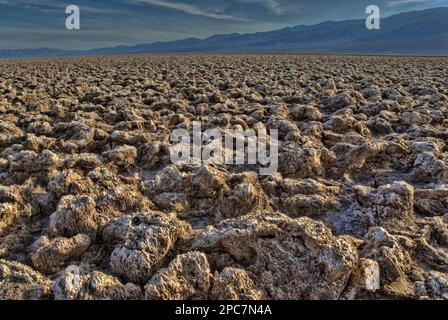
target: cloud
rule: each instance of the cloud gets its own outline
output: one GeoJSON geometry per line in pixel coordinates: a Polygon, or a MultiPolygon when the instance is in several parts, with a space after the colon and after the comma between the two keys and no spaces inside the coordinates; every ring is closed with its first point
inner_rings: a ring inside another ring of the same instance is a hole
{"type": "Polygon", "coordinates": [[[25,7],[32,6],[37,8],[44,7],[52,7],[63,6],[62,4],[58,4],[51,0],[37,0],[33,1],[29,0],[0,0],[0,5],[4,5],[17,6],[25,7]]]}
{"type": "Polygon", "coordinates": [[[265,6],[272,10],[275,13],[279,15],[281,15],[285,13],[286,11],[284,7],[276,0],[264,0],[265,6]]]}
{"type": "Polygon", "coordinates": [[[287,12],[287,8],[278,0],[236,0],[239,2],[247,4],[258,4],[266,8],[272,12],[277,15],[282,15],[286,13],[287,12]]]}
{"type": "Polygon", "coordinates": [[[397,0],[395,1],[391,1],[386,4],[387,7],[396,7],[404,5],[413,5],[430,2],[432,0],[397,0]]]}
{"type": "Polygon", "coordinates": [[[146,3],[157,6],[168,8],[186,13],[193,15],[222,20],[228,20],[246,22],[251,20],[244,18],[232,15],[224,14],[208,10],[206,8],[200,7],[196,5],[180,3],[161,0],[137,0],[137,2],[141,2],[146,3]]]}
{"type": "Polygon", "coordinates": [[[57,48],[92,48],[125,44],[130,45],[141,43],[176,40],[192,37],[205,38],[214,34],[234,33],[250,33],[280,29],[288,26],[309,25],[330,20],[337,21],[349,19],[365,18],[365,8],[368,4],[375,3],[381,8],[384,17],[401,12],[438,6],[448,6],[448,0],[266,0],[94,0],[0,0],[0,48],[48,47],[57,48]],[[81,30],[77,32],[68,32],[65,28],[65,6],[71,3],[77,4],[81,10],[81,30]]]}
{"type": "MultiPolygon", "coordinates": [[[[65,8],[72,2],[63,2],[52,0],[0,0],[0,5],[36,10],[46,13],[60,13],[65,14],[65,8]]],[[[100,2],[91,5],[85,4],[87,1],[76,0],[74,4],[78,5],[83,13],[102,14],[113,14],[117,12],[117,9],[109,8],[100,2]]]]}

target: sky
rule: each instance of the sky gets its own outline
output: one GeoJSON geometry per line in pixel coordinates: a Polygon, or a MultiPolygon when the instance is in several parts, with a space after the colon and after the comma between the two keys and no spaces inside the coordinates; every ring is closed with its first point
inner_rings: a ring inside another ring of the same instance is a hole
{"type": "Polygon", "coordinates": [[[437,7],[448,7],[448,0],[231,0],[69,0],[0,0],[0,49],[48,48],[65,49],[86,49],[183,39],[192,37],[203,38],[216,34],[231,33],[248,33],[274,30],[289,26],[314,24],[330,20],[334,21],[367,17],[365,11],[367,6],[373,4],[379,6],[382,17],[402,12],[437,7]],[[68,16],[64,11],[68,5],[76,5],[80,8],[81,18],[81,30],[66,30],[65,21],[68,16]]]}

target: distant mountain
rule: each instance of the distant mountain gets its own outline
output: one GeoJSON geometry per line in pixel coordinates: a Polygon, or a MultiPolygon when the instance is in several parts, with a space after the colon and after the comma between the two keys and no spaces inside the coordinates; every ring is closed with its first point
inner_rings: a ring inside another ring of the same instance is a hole
{"type": "Polygon", "coordinates": [[[429,55],[448,55],[448,8],[437,8],[398,14],[382,19],[380,30],[367,30],[365,26],[365,20],[350,20],[338,22],[331,21],[309,26],[302,25],[274,31],[245,34],[235,33],[231,34],[215,35],[205,39],[191,38],[179,41],[161,42],[131,46],[121,46],[82,51],[78,50],[31,49],[17,50],[0,50],[0,57],[8,58],[49,56],[96,55],[143,53],[215,52],[282,52],[315,53],[345,53],[378,54],[429,55]]]}

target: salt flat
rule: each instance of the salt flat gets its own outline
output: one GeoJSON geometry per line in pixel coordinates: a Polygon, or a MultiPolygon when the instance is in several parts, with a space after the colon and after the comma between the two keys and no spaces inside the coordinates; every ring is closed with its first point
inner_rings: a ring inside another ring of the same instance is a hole
{"type": "Polygon", "coordinates": [[[448,299],[448,58],[242,54],[96,57],[0,61],[0,299],[350,299],[411,298],[448,299]],[[259,174],[259,165],[173,163],[170,157],[171,133],[177,129],[191,130],[193,122],[200,122],[203,128],[248,130],[254,128],[278,131],[278,172],[265,176],[259,174]]]}

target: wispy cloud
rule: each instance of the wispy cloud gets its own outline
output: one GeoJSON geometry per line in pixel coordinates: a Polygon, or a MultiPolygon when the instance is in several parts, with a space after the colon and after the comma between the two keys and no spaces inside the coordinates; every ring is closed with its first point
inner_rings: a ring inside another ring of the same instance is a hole
{"type": "Polygon", "coordinates": [[[280,29],[285,27],[304,24],[309,25],[329,20],[339,20],[365,18],[365,7],[369,4],[377,4],[381,9],[384,17],[397,13],[440,6],[448,7],[448,0],[220,0],[66,0],[0,0],[0,48],[34,48],[45,47],[70,49],[75,48],[92,48],[125,44],[130,45],[141,43],[176,40],[192,37],[205,38],[214,34],[233,33],[250,33],[280,29]],[[65,7],[69,4],[77,4],[81,10],[81,30],[71,32],[65,29],[65,7]]]}
{"type": "Polygon", "coordinates": [[[414,5],[424,3],[433,2],[437,2],[437,0],[393,0],[395,1],[391,1],[386,4],[387,7],[396,7],[404,5],[410,5],[410,4],[414,5]]]}
{"type": "Polygon", "coordinates": [[[137,2],[141,2],[146,3],[157,6],[168,8],[186,13],[193,15],[201,16],[216,19],[222,20],[243,21],[250,21],[250,19],[243,18],[238,16],[225,14],[213,11],[207,8],[198,6],[197,5],[181,3],[161,0],[137,0],[137,2]]]}
{"type": "MultiPolygon", "coordinates": [[[[0,5],[11,6],[19,7],[27,9],[33,9],[38,10],[45,13],[52,12],[58,12],[65,13],[65,9],[70,3],[59,2],[52,0],[0,0],[0,5]]],[[[82,12],[89,13],[99,14],[112,13],[116,13],[116,10],[112,9],[109,9],[100,3],[99,5],[95,6],[95,4],[91,5],[87,5],[83,2],[77,1],[73,1],[81,8],[82,12]]]]}
{"type": "Polygon", "coordinates": [[[275,13],[279,15],[281,15],[285,13],[286,11],[284,7],[276,0],[264,0],[265,6],[272,10],[275,13]]]}
{"type": "Polygon", "coordinates": [[[237,0],[238,2],[246,4],[257,4],[262,6],[266,8],[270,11],[277,15],[282,15],[286,13],[287,11],[287,7],[282,4],[279,0],[237,0]]]}

